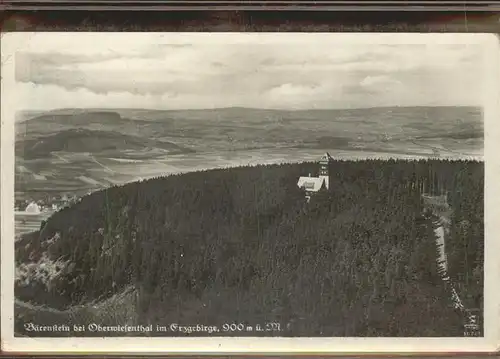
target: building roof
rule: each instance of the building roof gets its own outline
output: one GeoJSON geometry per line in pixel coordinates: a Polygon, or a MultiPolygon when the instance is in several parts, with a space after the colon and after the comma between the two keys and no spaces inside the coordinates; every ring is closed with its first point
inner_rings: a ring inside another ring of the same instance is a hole
{"type": "Polygon", "coordinates": [[[322,162],[326,161],[328,162],[332,160],[333,160],[333,159],[329,153],[327,152],[321,157],[320,161],[322,162]]]}
{"type": "Polygon", "coordinates": [[[324,178],[314,177],[300,177],[297,184],[298,187],[303,188],[308,191],[316,192],[320,190],[323,186],[325,180],[324,178]]]}
{"type": "Polygon", "coordinates": [[[32,213],[40,213],[40,207],[37,203],[33,202],[32,202],[25,208],[25,212],[32,213]]]}

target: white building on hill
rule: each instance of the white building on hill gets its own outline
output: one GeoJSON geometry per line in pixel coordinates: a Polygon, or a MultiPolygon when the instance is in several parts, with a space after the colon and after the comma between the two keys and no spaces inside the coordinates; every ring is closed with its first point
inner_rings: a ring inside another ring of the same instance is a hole
{"type": "Polygon", "coordinates": [[[32,202],[25,208],[25,212],[32,214],[39,214],[41,211],[40,207],[36,202],[32,202]]]}
{"type": "Polygon", "coordinates": [[[319,177],[313,177],[310,175],[307,177],[300,176],[297,184],[299,188],[303,188],[306,192],[306,198],[309,202],[311,195],[322,190],[329,190],[329,163],[333,160],[329,153],[325,153],[322,157],[319,162],[320,166],[319,177]]]}

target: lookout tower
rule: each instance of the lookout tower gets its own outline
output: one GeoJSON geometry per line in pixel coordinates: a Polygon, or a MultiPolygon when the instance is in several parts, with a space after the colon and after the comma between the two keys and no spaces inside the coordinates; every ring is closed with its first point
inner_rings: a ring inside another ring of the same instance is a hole
{"type": "Polygon", "coordinates": [[[329,166],[332,160],[333,160],[329,153],[325,153],[321,158],[319,162],[320,167],[319,170],[319,177],[313,177],[310,175],[307,177],[300,177],[297,184],[299,188],[305,189],[306,195],[306,200],[309,201],[312,194],[316,193],[323,189],[328,191],[329,187],[329,166]]]}
{"type": "Polygon", "coordinates": [[[326,152],[321,158],[319,162],[320,164],[319,178],[324,180],[324,184],[326,189],[329,189],[329,168],[330,164],[333,159],[332,158],[328,152],[326,152]]]}

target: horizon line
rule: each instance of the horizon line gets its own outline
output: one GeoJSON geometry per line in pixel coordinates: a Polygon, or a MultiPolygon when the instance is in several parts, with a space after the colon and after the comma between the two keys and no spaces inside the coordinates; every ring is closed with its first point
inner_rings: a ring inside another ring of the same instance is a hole
{"type": "Polygon", "coordinates": [[[459,108],[474,108],[481,109],[483,105],[389,105],[385,106],[354,107],[336,108],[305,108],[301,109],[285,108],[272,108],[258,107],[236,106],[205,108],[180,108],[176,109],[170,108],[134,107],[58,107],[50,109],[20,109],[15,112],[48,112],[62,110],[138,110],[161,111],[205,111],[222,110],[237,109],[254,110],[277,111],[287,111],[291,112],[310,111],[324,111],[347,110],[381,109],[388,108],[448,108],[452,107],[459,108]]]}

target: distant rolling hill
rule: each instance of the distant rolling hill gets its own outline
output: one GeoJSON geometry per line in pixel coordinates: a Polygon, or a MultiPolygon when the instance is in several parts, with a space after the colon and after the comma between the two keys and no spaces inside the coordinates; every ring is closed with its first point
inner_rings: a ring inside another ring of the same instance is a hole
{"type": "MultiPolygon", "coordinates": [[[[176,127],[183,124],[198,123],[207,126],[231,124],[235,126],[270,125],[285,125],[289,127],[306,121],[312,124],[322,123],[331,125],[343,123],[349,123],[353,125],[372,125],[375,132],[386,131],[395,126],[422,131],[429,130],[454,130],[472,129],[481,130],[483,123],[481,109],[474,107],[389,107],[350,109],[284,110],[245,108],[239,107],[196,110],[159,110],[137,109],[63,109],[44,112],[24,111],[18,113],[18,123],[24,123],[29,127],[34,127],[38,124],[55,124],[67,126],[89,126],[96,123],[103,126],[131,124],[137,126],[145,122],[160,122],[164,125],[175,123],[176,127]]],[[[421,133],[415,135],[425,135],[421,133]]]]}
{"type": "Polygon", "coordinates": [[[343,149],[362,148],[386,150],[390,147],[406,148],[417,140],[419,145],[440,145],[460,151],[468,152],[482,148],[482,139],[484,135],[483,117],[480,108],[470,107],[396,107],[352,109],[306,110],[277,110],[234,107],[230,108],[195,110],[102,109],[62,109],[44,112],[23,112],[18,114],[17,131],[18,137],[33,139],[44,135],[77,128],[102,131],[110,131],[171,142],[202,151],[279,147],[343,149]]]}
{"type": "Polygon", "coordinates": [[[29,112],[21,112],[17,114],[16,130],[17,136],[28,137],[36,137],[45,134],[53,134],[62,131],[81,128],[90,130],[117,131],[123,133],[132,133],[137,127],[135,121],[123,118],[117,112],[111,111],[75,110],[70,111],[50,111],[45,113],[29,112]]]}
{"type": "Polygon", "coordinates": [[[21,154],[26,159],[45,158],[50,156],[52,152],[57,152],[62,151],[66,152],[103,154],[107,152],[115,153],[118,151],[142,151],[158,149],[176,154],[193,151],[169,142],[154,140],[131,135],[125,135],[120,133],[108,131],[101,131],[76,128],[65,130],[46,136],[29,139],[20,140],[16,142],[16,153],[21,154]]]}
{"type": "Polygon", "coordinates": [[[29,112],[27,111],[18,113],[18,122],[23,122],[30,121],[30,124],[38,123],[53,124],[58,123],[63,125],[67,124],[70,125],[87,125],[95,122],[99,123],[108,122],[120,122],[124,120],[117,112],[111,111],[105,111],[79,110],[75,109],[71,111],[49,111],[45,113],[41,112],[29,112]]]}

